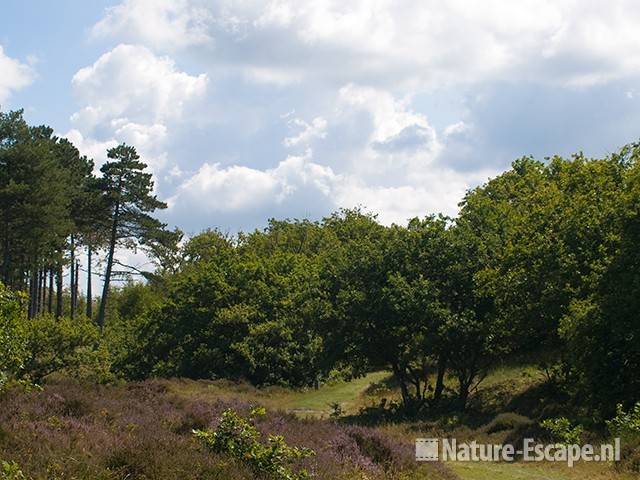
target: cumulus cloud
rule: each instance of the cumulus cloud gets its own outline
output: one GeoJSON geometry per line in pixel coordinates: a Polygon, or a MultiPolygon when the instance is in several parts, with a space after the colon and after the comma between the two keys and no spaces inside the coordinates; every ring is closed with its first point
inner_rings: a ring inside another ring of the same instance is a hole
{"type": "Polygon", "coordinates": [[[74,127],[65,135],[76,144],[82,153],[95,159],[97,168],[106,160],[106,149],[123,142],[135,146],[144,161],[156,175],[168,165],[169,128],[180,121],[184,112],[206,93],[208,82],[207,74],[191,75],[179,70],[172,59],[166,56],[157,56],[146,47],[120,44],[97,59],[95,63],[79,70],[72,78],[73,91],[83,107],[70,117],[74,127]]]}
{"type": "MultiPolygon", "coordinates": [[[[527,134],[543,152],[546,125],[567,122],[567,110],[551,92],[570,92],[578,106],[582,91],[624,81],[618,94],[628,105],[640,74],[640,7],[631,0],[586,3],[573,0],[476,1],[406,0],[315,0],[304,2],[293,0],[126,0],[109,10],[92,29],[93,37],[130,44],[117,46],[74,76],[73,88],[82,105],[73,120],[85,143],[125,139],[140,145],[156,169],[163,169],[171,206],[168,214],[177,224],[255,226],[270,216],[322,215],[340,206],[362,205],[378,213],[385,224],[436,211],[454,215],[464,191],[504,168],[513,157],[531,152],[523,139],[527,134]],[[183,112],[200,103],[207,119],[182,135],[173,126],[189,117],[183,112]],[[174,61],[184,57],[203,72],[195,75],[180,71],[174,61]],[[206,88],[210,77],[216,79],[216,90],[206,88]],[[550,115],[542,106],[555,105],[550,115]],[[446,110],[455,101],[455,111],[446,110]]],[[[582,114],[580,131],[593,131],[582,114]]],[[[611,118],[624,117],[612,111],[611,118]]]]}
{"type": "Polygon", "coordinates": [[[347,124],[357,122],[361,118],[358,128],[365,136],[365,143],[349,159],[351,171],[365,178],[385,181],[416,182],[422,181],[422,175],[429,167],[443,148],[435,130],[430,124],[425,115],[414,111],[406,99],[399,100],[384,90],[350,84],[339,90],[336,122],[347,124]]]}
{"type": "MultiPolygon", "coordinates": [[[[378,214],[383,223],[403,223],[410,218],[436,212],[455,215],[458,203],[466,190],[475,182],[485,180],[492,172],[486,169],[472,174],[461,174],[450,168],[432,163],[442,147],[437,133],[424,116],[412,111],[405,101],[398,100],[386,92],[350,84],[338,93],[337,108],[329,118],[316,117],[309,122],[288,113],[290,127],[300,129],[297,135],[285,138],[284,145],[290,147],[303,145],[307,148],[302,155],[290,155],[272,168],[261,169],[237,164],[226,166],[206,163],[182,183],[170,201],[170,217],[183,220],[196,215],[204,218],[250,218],[255,221],[265,220],[260,214],[271,216],[283,210],[289,216],[299,216],[307,213],[326,214],[340,207],[364,207],[378,214]],[[328,159],[315,155],[312,147],[332,142],[329,125],[334,129],[340,130],[364,114],[364,119],[357,128],[366,141],[333,168],[325,164],[328,159]]],[[[446,129],[450,136],[455,130],[464,130],[463,122],[446,129]]]]}
{"type": "Polygon", "coordinates": [[[636,26],[640,20],[640,10],[634,0],[615,0],[605,3],[585,3],[572,0],[530,0],[511,2],[502,0],[468,1],[356,0],[349,2],[333,0],[317,0],[302,3],[296,0],[206,1],[202,0],[176,1],[128,0],[111,10],[92,30],[97,33],[141,42],[170,50],[201,45],[215,45],[217,60],[227,67],[235,65],[257,81],[282,83],[303,78],[341,84],[351,81],[375,83],[379,86],[436,86],[484,81],[495,77],[582,85],[608,80],[640,69],[639,35],[636,26]]]}
{"type": "Polygon", "coordinates": [[[434,169],[422,176],[421,184],[406,184],[395,186],[368,184],[352,173],[338,174],[328,167],[312,162],[308,154],[304,156],[290,156],[272,169],[263,170],[237,165],[222,167],[218,164],[205,164],[192,176],[182,183],[177,192],[169,201],[169,217],[188,225],[199,224],[208,220],[224,218],[232,222],[246,221],[250,222],[239,227],[253,226],[267,219],[261,215],[272,215],[280,211],[288,212],[288,216],[304,216],[309,213],[326,214],[340,207],[363,207],[378,214],[380,222],[404,224],[408,219],[438,212],[454,216],[458,209],[457,205],[471,182],[483,181],[496,172],[484,171],[471,178],[446,168],[434,169]]]}
{"type": "Polygon", "coordinates": [[[464,177],[452,171],[440,171],[435,173],[430,181],[421,186],[412,185],[390,186],[379,186],[362,184],[355,178],[351,178],[343,184],[339,185],[336,191],[336,205],[347,207],[363,206],[368,210],[378,214],[378,220],[385,224],[406,224],[407,220],[416,217],[422,217],[429,213],[441,213],[448,215],[455,216],[458,210],[457,205],[469,185],[464,177]]]}
{"type": "Polygon", "coordinates": [[[199,202],[206,211],[240,211],[244,209],[255,208],[266,203],[279,204],[303,188],[316,189],[325,195],[330,193],[332,183],[338,178],[329,168],[310,162],[310,151],[300,156],[289,156],[274,168],[263,170],[237,165],[222,167],[218,164],[205,163],[198,171],[180,186],[177,193],[168,202],[172,208],[185,201],[192,205],[199,202]]]}
{"type": "Polygon", "coordinates": [[[316,117],[309,123],[299,118],[294,118],[289,121],[289,126],[293,129],[297,128],[298,132],[294,135],[290,137],[286,137],[282,143],[287,147],[293,147],[299,145],[306,145],[315,138],[325,139],[326,135],[327,121],[321,117],[316,117]]]}
{"type": "Polygon", "coordinates": [[[31,66],[23,63],[6,55],[1,44],[0,46],[0,105],[8,99],[12,91],[20,89],[31,84],[34,79],[34,72],[31,66]]]}
{"type": "Polygon", "coordinates": [[[127,0],[121,4],[107,9],[105,17],[92,27],[92,34],[97,37],[117,37],[121,39],[140,40],[152,45],[170,49],[210,43],[212,39],[208,33],[209,23],[214,20],[207,9],[191,3],[186,0],[127,0]]]}
{"type": "Polygon", "coordinates": [[[122,118],[137,122],[162,121],[180,116],[185,104],[203,95],[206,90],[208,79],[206,74],[192,76],[177,69],[173,60],[168,57],[158,57],[145,47],[121,44],[103,55],[92,65],[81,69],[73,76],[72,83],[74,94],[86,106],[72,116],[72,121],[84,128],[93,127],[102,123],[122,118]]]}

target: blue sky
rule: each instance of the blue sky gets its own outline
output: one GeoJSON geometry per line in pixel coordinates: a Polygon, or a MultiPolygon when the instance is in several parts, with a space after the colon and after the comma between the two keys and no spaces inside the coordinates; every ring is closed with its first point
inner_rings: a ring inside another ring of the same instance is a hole
{"type": "Polygon", "coordinates": [[[440,211],[454,216],[463,192],[507,168],[514,158],[531,154],[538,158],[581,151],[599,157],[640,136],[640,3],[635,1],[579,2],[574,0],[502,1],[313,0],[233,1],[193,0],[55,1],[4,0],[0,22],[0,104],[3,110],[24,108],[29,122],[48,124],[101,164],[107,148],[123,141],[135,145],[155,175],[157,194],[171,206],[161,217],[191,234],[210,226],[231,232],[263,226],[269,217],[319,218],[340,207],[365,206],[387,224],[440,211]]]}

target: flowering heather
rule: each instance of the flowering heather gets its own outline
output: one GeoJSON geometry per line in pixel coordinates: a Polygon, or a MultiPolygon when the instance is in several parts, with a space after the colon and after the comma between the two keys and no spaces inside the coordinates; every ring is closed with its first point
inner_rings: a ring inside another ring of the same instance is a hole
{"type": "MultiPolygon", "coordinates": [[[[192,436],[192,429],[215,428],[224,410],[230,408],[246,416],[252,406],[250,402],[241,400],[179,396],[168,389],[169,382],[149,381],[118,386],[86,385],[68,381],[59,381],[48,385],[41,391],[23,392],[14,390],[0,395],[0,460],[13,461],[20,465],[27,478],[42,479],[209,479],[222,478],[228,480],[253,478],[251,472],[232,458],[206,451],[192,436]]],[[[289,445],[311,448],[316,452],[315,456],[301,460],[299,466],[305,468],[317,479],[381,478],[413,478],[412,445],[396,443],[385,434],[367,427],[343,425],[332,421],[300,419],[289,413],[270,410],[255,423],[265,437],[270,434],[283,435],[289,445]]]]}

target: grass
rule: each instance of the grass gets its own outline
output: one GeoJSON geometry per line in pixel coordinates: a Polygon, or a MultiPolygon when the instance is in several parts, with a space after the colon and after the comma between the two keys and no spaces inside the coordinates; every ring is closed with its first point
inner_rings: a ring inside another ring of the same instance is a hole
{"type": "Polygon", "coordinates": [[[263,405],[271,409],[285,410],[301,417],[324,418],[328,417],[332,412],[331,403],[339,403],[346,414],[355,414],[366,399],[365,394],[370,385],[382,381],[390,376],[388,372],[380,371],[371,373],[348,382],[344,381],[338,381],[326,384],[317,389],[310,388],[294,390],[277,387],[269,387],[262,389],[255,388],[243,382],[232,382],[224,380],[214,381],[195,381],[183,379],[173,380],[167,383],[167,387],[175,393],[185,398],[215,398],[238,399],[263,405]]]}
{"type": "Polygon", "coordinates": [[[582,480],[586,479],[593,480],[637,480],[637,474],[629,473],[616,472],[611,465],[603,463],[577,463],[571,468],[563,464],[555,463],[526,463],[522,462],[508,463],[462,462],[453,462],[446,465],[462,479],[467,480],[582,480]]]}
{"type": "Polygon", "coordinates": [[[298,414],[317,416],[325,416],[331,413],[331,403],[339,403],[344,413],[350,414],[357,413],[357,408],[359,405],[359,401],[370,385],[384,380],[389,377],[390,373],[383,371],[370,373],[363,377],[358,378],[348,382],[336,382],[332,384],[326,385],[317,390],[309,390],[292,393],[284,397],[281,407],[298,414]]]}

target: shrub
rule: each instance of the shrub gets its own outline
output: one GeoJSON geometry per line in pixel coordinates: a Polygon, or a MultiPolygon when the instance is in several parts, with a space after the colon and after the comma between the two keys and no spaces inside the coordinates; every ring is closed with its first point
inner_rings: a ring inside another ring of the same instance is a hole
{"type": "Polygon", "coordinates": [[[624,436],[625,435],[640,435],[640,402],[637,402],[632,409],[627,412],[624,411],[622,404],[618,404],[616,408],[616,416],[612,419],[606,422],[609,431],[614,435],[624,436]]]}
{"type": "Polygon", "coordinates": [[[630,410],[625,411],[622,404],[618,404],[616,408],[616,416],[605,423],[612,435],[620,437],[622,446],[621,455],[622,464],[621,467],[636,472],[640,472],[640,402],[637,402],[630,410]]]}
{"type": "Polygon", "coordinates": [[[222,415],[221,421],[215,431],[199,430],[193,430],[194,435],[210,450],[216,453],[223,453],[228,454],[244,463],[256,474],[275,480],[302,480],[310,477],[305,469],[300,469],[297,473],[289,467],[296,461],[316,454],[308,448],[289,447],[281,435],[269,435],[266,444],[260,442],[260,433],[254,425],[254,419],[259,415],[265,415],[264,408],[254,408],[251,412],[249,419],[242,418],[232,409],[226,410],[222,415]]]}
{"type": "Polygon", "coordinates": [[[579,425],[575,426],[572,426],[570,421],[565,417],[559,417],[557,418],[547,419],[541,422],[541,426],[550,432],[555,439],[560,442],[568,445],[580,443],[580,439],[583,432],[583,427],[579,425]]]}
{"type": "Polygon", "coordinates": [[[524,428],[532,425],[534,423],[529,418],[512,412],[506,412],[498,415],[483,428],[489,434],[509,430],[524,428]]]}
{"type": "Polygon", "coordinates": [[[12,462],[0,461],[0,480],[25,480],[26,478],[22,472],[19,466],[16,462],[12,462]]]}
{"type": "Polygon", "coordinates": [[[13,292],[9,290],[0,282],[0,353],[0,389],[9,381],[13,379],[23,368],[28,353],[27,346],[27,338],[24,326],[24,316],[23,307],[24,297],[19,293],[13,292]]]}
{"type": "Polygon", "coordinates": [[[100,334],[98,328],[89,320],[83,317],[72,320],[66,317],[57,319],[49,315],[42,315],[27,321],[26,325],[28,344],[29,358],[25,364],[25,372],[36,381],[40,381],[52,373],[60,373],[76,378],[85,379],[100,383],[108,382],[113,378],[110,371],[111,361],[109,353],[104,346],[100,346],[100,334]]]}

